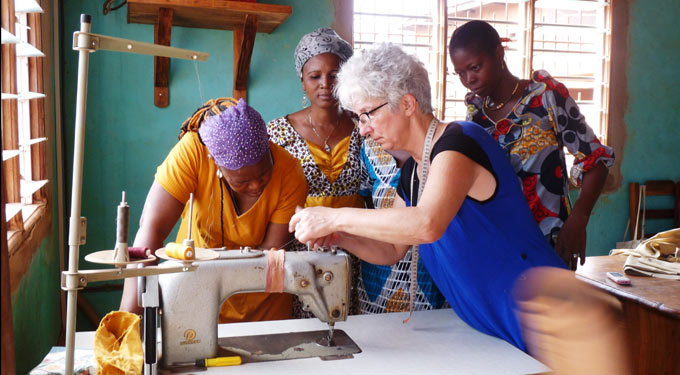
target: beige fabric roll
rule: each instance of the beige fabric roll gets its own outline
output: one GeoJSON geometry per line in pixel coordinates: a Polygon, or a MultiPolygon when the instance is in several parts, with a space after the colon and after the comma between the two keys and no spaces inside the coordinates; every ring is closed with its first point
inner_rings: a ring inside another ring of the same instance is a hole
{"type": "Polygon", "coordinates": [[[610,255],[629,255],[624,266],[624,272],[630,274],[680,280],[680,228],[674,229],[658,233],[652,237],[642,242],[634,249],[615,249],[610,251],[610,255]]]}

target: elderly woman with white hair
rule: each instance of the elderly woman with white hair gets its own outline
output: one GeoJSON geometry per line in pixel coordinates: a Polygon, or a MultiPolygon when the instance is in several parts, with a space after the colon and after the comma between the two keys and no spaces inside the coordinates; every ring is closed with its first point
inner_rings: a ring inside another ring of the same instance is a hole
{"type": "Polygon", "coordinates": [[[446,124],[434,117],[431,102],[428,75],[422,63],[393,44],[380,44],[356,54],[343,65],[339,74],[336,92],[342,105],[355,113],[362,135],[370,136],[388,150],[404,150],[412,156],[403,166],[398,192],[393,208],[375,210],[344,208],[311,207],[300,211],[292,217],[289,228],[302,243],[310,242],[314,246],[340,246],[370,263],[390,265],[399,261],[413,244],[414,261],[419,254],[436,284],[460,318],[476,329],[507,341],[521,349],[526,350],[519,322],[514,312],[516,304],[511,292],[516,279],[526,270],[540,266],[565,268],[565,264],[544,239],[528,207],[515,174],[505,155],[492,137],[476,124],[467,122],[446,124]]]}

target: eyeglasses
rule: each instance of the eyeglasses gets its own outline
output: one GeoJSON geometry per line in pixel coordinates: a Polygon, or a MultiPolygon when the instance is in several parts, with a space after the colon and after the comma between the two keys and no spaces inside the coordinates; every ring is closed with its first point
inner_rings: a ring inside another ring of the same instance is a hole
{"type": "Polygon", "coordinates": [[[386,102],[366,112],[364,112],[354,117],[354,121],[358,124],[356,125],[363,126],[368,125],[371,121],[371,115],[378,110],[388,104],[388,102],[386,102]]]}

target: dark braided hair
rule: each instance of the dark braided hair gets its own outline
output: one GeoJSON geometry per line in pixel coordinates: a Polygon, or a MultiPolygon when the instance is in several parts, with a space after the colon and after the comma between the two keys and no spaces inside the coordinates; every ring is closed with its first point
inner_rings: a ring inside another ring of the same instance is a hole
{"type": "MultiPolygon", "coordinates": [[[[204,105],[197,109],[192,115],[184,121],[181,127],[180,133],[178,138],[181,139],[183,135],[190,131],[196,132],[198,135],[198,130],[203,122],[208,118],[221,112],[230,107],[238,105],[238,101],[233,98],[227,97],[212,99],[207,101],[204,105]]],[[[200,141],[200,134],[199,139],[200,141]]]]}
{"type": "Polygon", "coordinates": [[[501,44],[501,40],[498,33],[495,28],[485,21],[477,20],[472,20],[455,29],[450,40],[449,47],[449,54],[452,54],[455,49],[461,49],[472,50],[478,52],[484,52],[493,56],[496,50],[497,46],[501,44]]]}

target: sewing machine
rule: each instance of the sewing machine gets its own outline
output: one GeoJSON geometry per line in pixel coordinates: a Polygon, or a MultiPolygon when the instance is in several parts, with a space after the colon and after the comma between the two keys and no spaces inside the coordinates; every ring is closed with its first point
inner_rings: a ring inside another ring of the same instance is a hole
{"type": "MultiPolygon", "coordinates": [[[[266,292],[268,269],[268,258],[274,254],[246,248],[241,250],[219,251],[220,259],[200,263],[196,272],[166,274],[157,276],[160,290],[162,353],[161,366],[167,368],[176,363],[216,357],[218,353],[218,315],[221,304],[231,295],[242,292],[266,292]]],[[[308,251],[304,252],[286,252],[282,267],[283,291],[299,296],[305,310],[311,312],[321,321],[329,323],[330,331],[327,346],[332,346],[333,325],[336,321],[346,321],[349,299],[350,269],[348,255],[341,251],[323,252],[308,251]]],[[[160,265],[171,264],[176,262],[167,262],[160,265]]]]}

